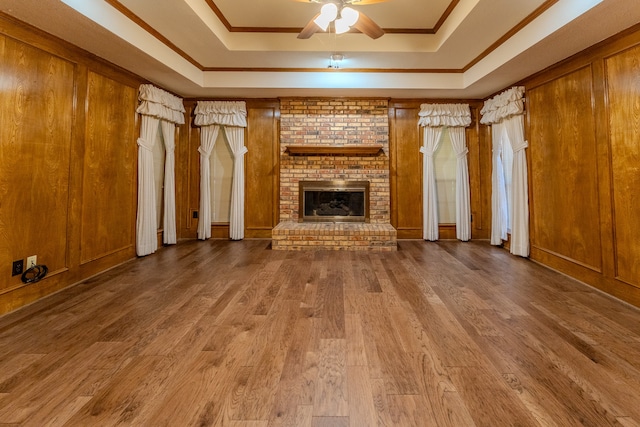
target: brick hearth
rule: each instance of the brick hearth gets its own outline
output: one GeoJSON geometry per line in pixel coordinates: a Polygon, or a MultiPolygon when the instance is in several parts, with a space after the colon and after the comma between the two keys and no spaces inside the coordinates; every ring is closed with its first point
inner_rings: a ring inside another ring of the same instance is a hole
{"type": "Polygon", "coordinates": [[[389,224],[353,223],[310,223],[282,222],[272,230],[272,250],[299,250],[320,249],[361,251],[365,250],[384,251],[395,251],[397,247],[397,231],[389,224]]]}

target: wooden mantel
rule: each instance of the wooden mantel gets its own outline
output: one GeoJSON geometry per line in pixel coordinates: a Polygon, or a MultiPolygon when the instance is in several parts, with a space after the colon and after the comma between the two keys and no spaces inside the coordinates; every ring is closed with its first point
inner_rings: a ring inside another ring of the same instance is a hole
{"type": "Polygon", "coordinates": [[[305,144],[301,145],[288,145],[286,151],[291,155],[304,155],[308,156],[317,155],[339,155],[343,156],[376,155],[382,150],[383,146],[382,144],[362,144],[340,145],[314,145],[305,144]]]}

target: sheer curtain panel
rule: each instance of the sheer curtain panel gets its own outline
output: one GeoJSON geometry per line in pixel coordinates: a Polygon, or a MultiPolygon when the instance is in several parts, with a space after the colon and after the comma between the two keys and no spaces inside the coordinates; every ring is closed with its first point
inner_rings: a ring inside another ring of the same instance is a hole
{"type": "Polygon", "coordinates": [[[453,147],[457,155],[456,190],[456,233],[459,240],[468,241],[471,237],[471,225],[469,179],[465,128],[471,124],[471,117],[469,104],[422,104],[419,114],[419,125],[423,127],[423,146],[420,150],[423,154],[423,239],[433,241],[439,238],[438,224],[437,205],[438,204],[433,156],[438,147],[444,126],[448,127],[453,147]]]}
{"type": "MultiPolygon", "coordinates": [[[[139,257],[153,253],[157,250],[157,233],[158,229],[155,200],[154,167],[160,167],[153,164],[153,156],[152,151],[159,127],[159,123],[163,123],[163,136],[166,142],[169,137],[175,147],[175,124],[185,124],[185,111],[182,99],[149,84],[144,84],[139,87],[138,97],[140,102],[136,111],[141,115],[141,129],[138,141],[138,200],[136,224],[136,251],[139,257]]],[[[167,202],[167,195],[165,194],[165,225],[165,233],[168,228],[166,222],[168,217],[172,218],[173,242],[175,244],[175,195],[167,202]]],[[[165,189],[169,185],[175,189],[175,176],[173,172],[168,176],[165,168],[165,189]],[[168,184],[167,179],[173,181],[168,184]]]]}
{"type": "Polygon", "coordinates": [[[457,156],[456,185],[456,238],[462,241],[468,241],[471,237],[471,218],[470,195],[468,161],[467,157],[468,153],[466,142],[465,128],[461,127],[453,127],[449,129],[450,140],[457,156]]]}
{"type": "MultiPolygon", "coordinates": [[[[530,249],[529,232],[528,182],[527,178],[526,149],[528,144],[524,137],[524,87],[518,86],[507,90],[486,101],[481,111],[482,116],[481,123],[495,126],[500,124],[505,127],[506,133],[514,152],[512,174],[511,213],[511,237],[510,252],[515,255],[527,257],[530,249]]],[[[499,176],[492,180],[492,216],[499,216],[503,220],[500,212],[494,210],[500,208],[501,202],[499,176]]],[[[506,225],[492,220],[492,244],[499,244],[497,240],[498,235],[503,239],[503,230],[506,225]],[[493,228],[499,226],[499,231],[493,228]]],[[[497,132],[492,130],[492,138],[500,137],[497,132]]],[[[494,163],[494,170],[498,173],[496,164],[494,163]]],[[[496,160],[496,153],[494,153],[494,161],[496,160]]],[[[494,140],[494,150],[496,145],[494,140]]]]}
{"type": "Polygon", "coordinates": [[[161,121],[161,128],[165,147],[164,198],[163,207],[164,211],[163,220],[163,244],[177,244],[176,221],[175,178],[175,124],[165,121],[161,121]]]}
{"type": "Polygon", "coordinates": [[[509,118],[504,121],[505,128],[513,151],[512,199],[511,234],[510,250],[512,254],[527,257],[530,249],[529,242],[529,220],[527,164],[525,150],[528,146],[528,142],[524,138],[524,115],[517,115],[509,118]]]}
{"type": "Polygon", "coordinates": [[[141,125],[140,136],[137,141],[138,147],[138,199],[136,225],[136,251],[139,256],[143,256],[153,253],[157,250],[157,229],[158,229],[155,198],[155,190],[153,156],[152,152],[159,126],[159,120],[155,117],[143,115],[141,121],[141,125]]]}
{"type": "Polygon", "coordinates": [[[201,128],[201,145],[199,149],[201,156],[200,212],[198,224],[198,238],[204,240],[211,238],[211,212],[210,165],[209,158],[213,149],[220,126],[223,126],[234,156],[234,168],[232,184],[232,200],[230,216],[230,237],[235,240],[242,239],[244,235],[244,154],[248,151],[244,145],[244,130],[247,126],[246,118],[247,114],[245,101],[198,101],[195,111],[194,123],[201,128]]]}
{"type": "Polygon", "coordinates": [[[441,138],[443,127],[432,127],[426,126],[423,130],[423,146],[419,149],[423,156],[423,240],[435,241],[439,239],[438,218],[438,204],[435,174],[435,168],[433,158],[434,154],[438,147],[441,138]]]}
{"type": "Polygon", "coordinates": [[[244,128],[238,127],[227,127],[226,125],[224,129],[234,158],[232,186],[230,214],[230,238],[233,240],[242,240],[244,237],[244,156],[247,152],[247,148],[244,145],[244,128]]]}
{"type": "Polygon", "coordinates": [[[200,136],[201,142],[198,150],[200,154],[200,190],[199,209],[197,233],[198,238],[202,240],[208,240],[211,236],[211,224],[212,220],[211,201],[210,164],[210,157],[216,143],[220,127],[215,125],[201,126],[200,136]]]}

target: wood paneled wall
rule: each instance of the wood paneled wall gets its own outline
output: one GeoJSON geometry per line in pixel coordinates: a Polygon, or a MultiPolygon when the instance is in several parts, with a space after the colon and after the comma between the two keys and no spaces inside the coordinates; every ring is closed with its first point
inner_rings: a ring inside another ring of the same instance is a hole
{"type": "MultiPolygon", "coordinates": [[[[248,149],[245,159],[245,237],[250,238],[271,238],[271,229],[279,223],[279,163],[280,141],[279,131],[280,113],[280,100],[247,100],[248,125],[245,135],[245,143],[248,149]]],[[[393,100],[389,101],[391,222],[398,231],[398,237],[406,239],[422,239],[422,156],[419,151],[422,141],[422,134],[418,127],[418,114],[421,103],[437,101],[417,100],[393,100]]],[[[186,100],[185,107],[191,120],[180,128],[176,159],[178,203],[178,232],[180,238],[195,238],[198,224],[194,214],[199,208],[199,128],[192,124],[196,100],[186,100]]],[[[479,124],[478,114],[481,103],[477,101],[450,101],[470,103],[473,122],[466,130],[469,159],[473,239],[487,239],[490,232],[490,201],[491,153],[488,127],[479,124]]],[[[228,224],[212,224],[212,238],[229,238],[228,224]]],[[[441,239],[455,239],[455,226],[441,225],[441,239]]]]}
{"type": "Polygon", "coordinates": [[[279,102],[275,100],[266,101],[254,100],[248,100],[247,105],[248,114],[247,121],[246,144],[248,151],[245,157],[245,166],[247,173],[245,185],[245,237],[250,238],[270,238],[272,229],[279,223],[279,158],[280,154],[279,137],[279,102]]]}
{"type": "Polygon", "coordinates": [[[136,142],[138,127],[136,119],[137,89],[142,80],[101,61],[72,46],[0,14],[0,79],[2,83],[0,141],[0,314],[12,310],[129,259],[135,257],[134,234],[136,197],[136,142]],[[38,283],[24,285],[18,276],[11,276],[12,261],[26,258],[37,254],[39,264],[46,264],[50,273],[38,283]]]}
{"type": "MultiPolygon", "coordinates": [[[[466,130],[466,140],[469,151],[468,158],[470,181],[472,223],[472,239],[487,239],[490,234],[490,222],[491,150],[487,127],[480,124],[478,118],[479,110],[482,104],[476,101],[456,100],[391,100],[389,104],[390,144],[391,223],[397,230],[399,239],[421,239],[423,235],[422,186],[422,155],[419,150],[422,145],[422,131],[418,125],[418,115],[421,103],[468,103],[471,109],[472,123],[466,130]]],[[[439,225],[440,239],[456,239],[455,226],[447,225],[439,225]]]]}
{"type": "Polygon", "coordinates": [[[525,81],[527,118],[527,136],[529,143],[532,259],[570,275],[640,307],[640,151],[640,26],[636,26],[569,59],[525,81]]]}

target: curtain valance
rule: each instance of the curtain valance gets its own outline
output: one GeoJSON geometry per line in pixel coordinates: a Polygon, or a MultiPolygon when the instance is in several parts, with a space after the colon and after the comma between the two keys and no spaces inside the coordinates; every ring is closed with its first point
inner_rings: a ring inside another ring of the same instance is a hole
{"type": "Polygon", "coordinates": [[[246,115],[247,117],[246,104],[244,101],[198,101],[195,111],[195,116],[194,123],[198,126],[221,125],[243,127],[247,127],[246,115]]]}
{"type": "Polygon", "coordinates": [[[516,115],[520,115],[524,113],[524,86],[515,86],[501,93],[486,101],[481,111],[482,119],[481,117],[480,123],[489,125],[500,122],[505,119],[516,115]]]}
{"type": "Polygon", "coordinates": [[[142,84],[139,89],[139,99],[140,103],[136,111],[140,114],[150,116],[176,124],[185,124],[185,118],[184,116],[185,110],[182,99],[150,84],[142,84]]]}
{"type": "Polygon", "coordinates": [[[470,125],[471,119],[470,109],[468,104],[422,104],[419,114],[419,125],[423,127],[440,127],[444,126],[453,127],[466,127],[470,125]]]}

